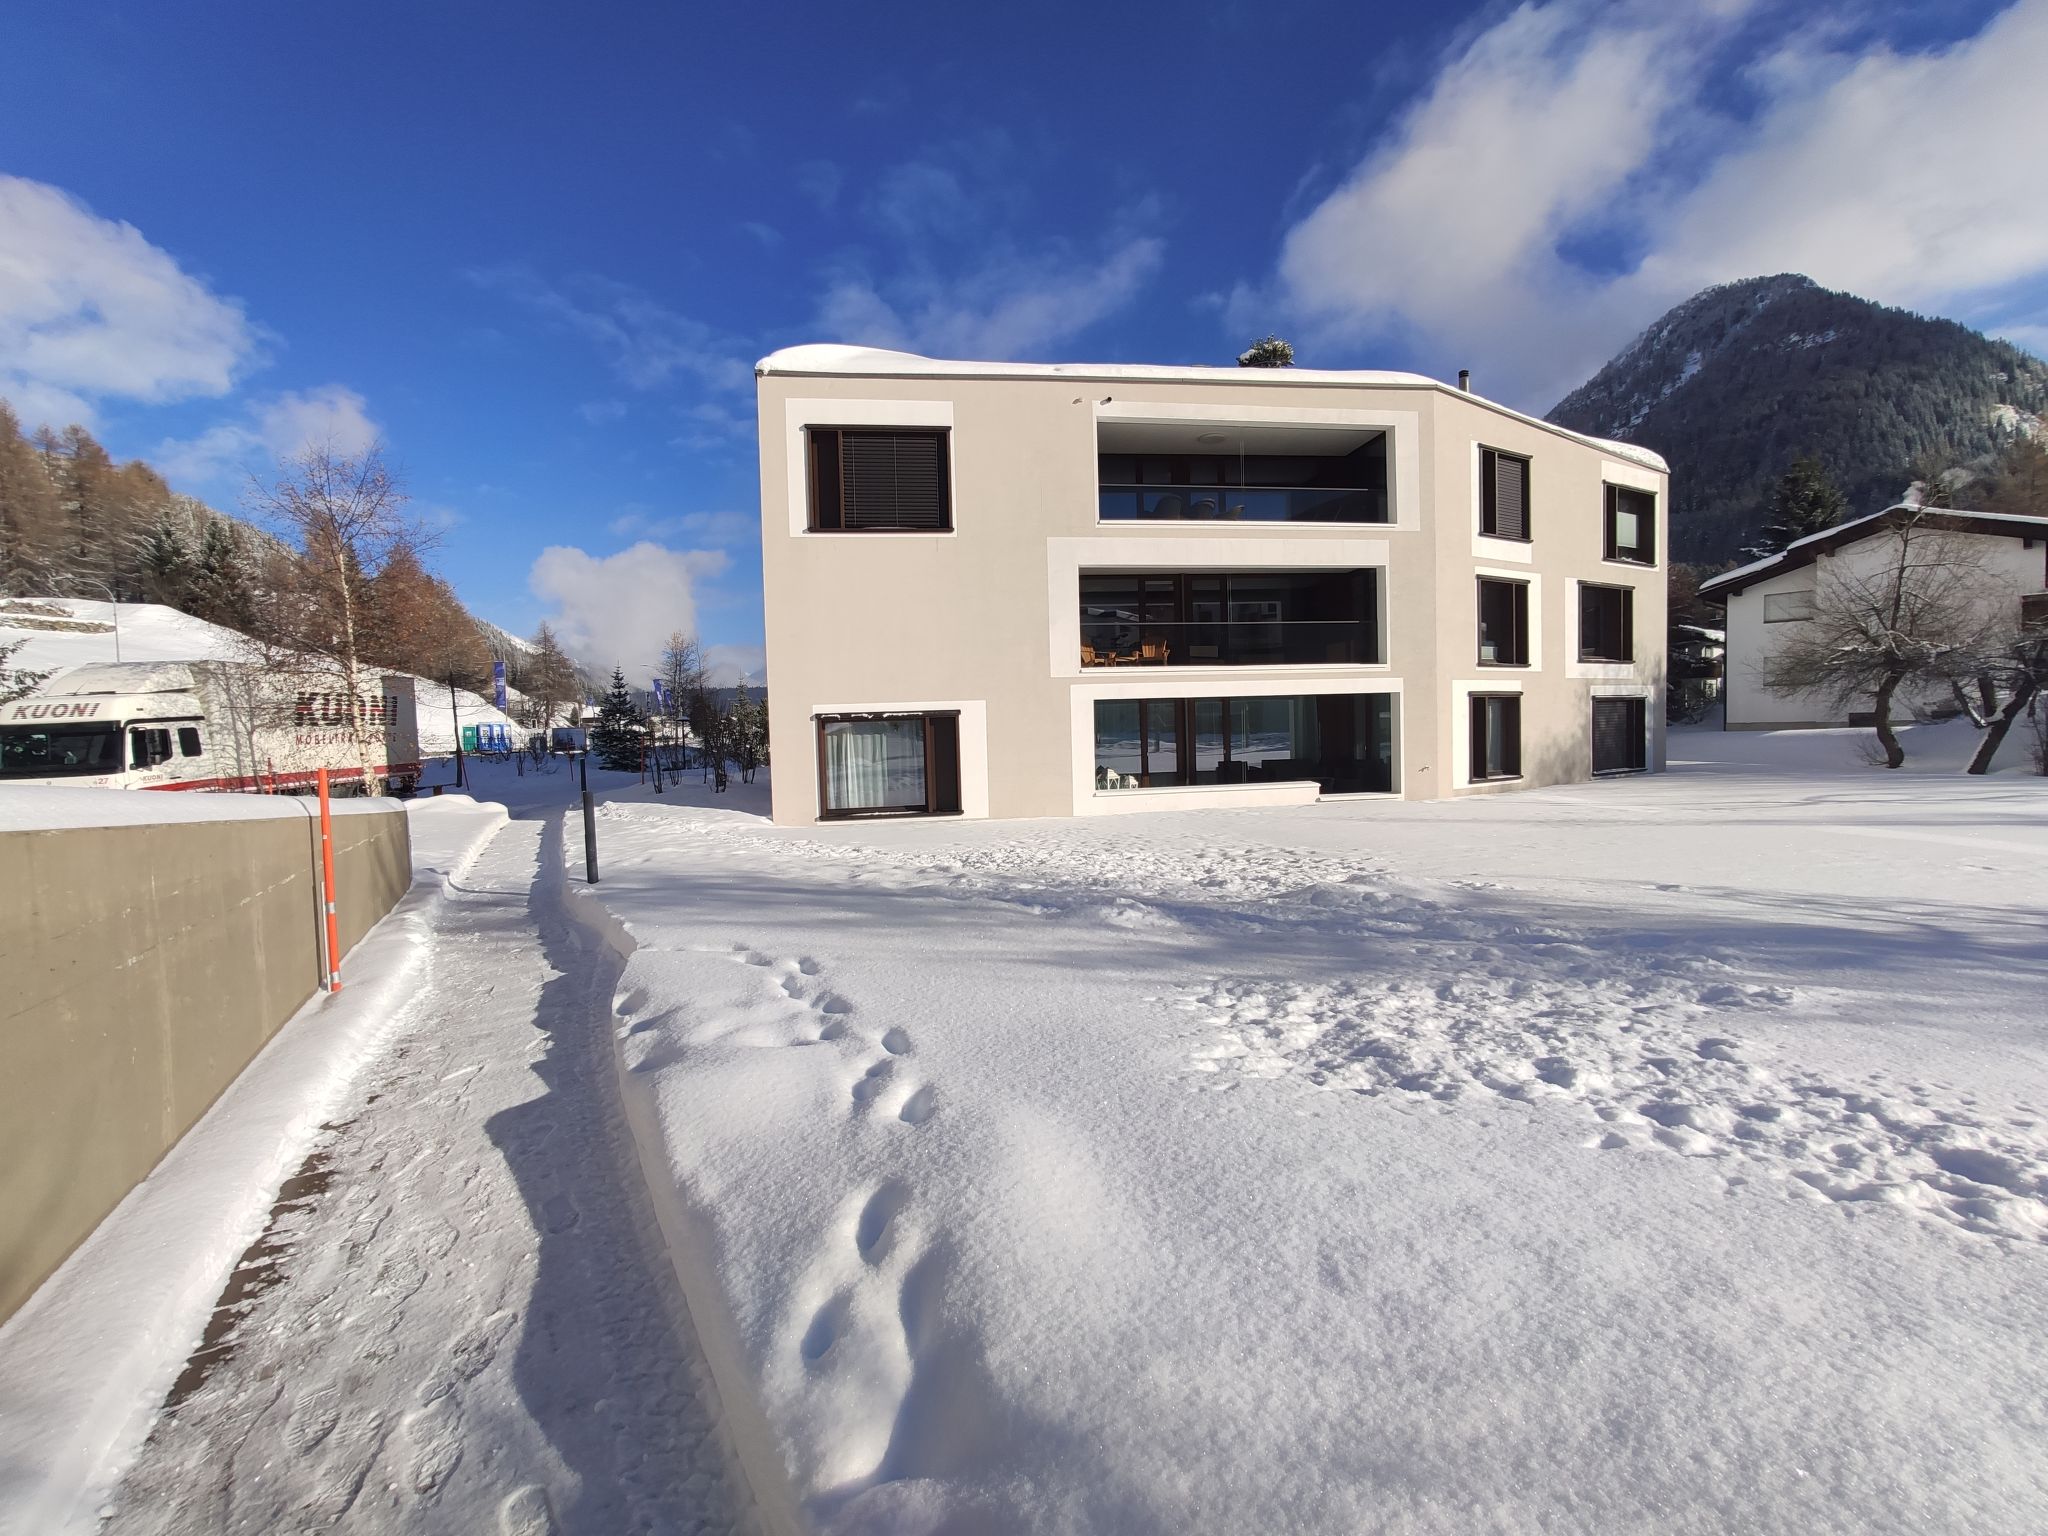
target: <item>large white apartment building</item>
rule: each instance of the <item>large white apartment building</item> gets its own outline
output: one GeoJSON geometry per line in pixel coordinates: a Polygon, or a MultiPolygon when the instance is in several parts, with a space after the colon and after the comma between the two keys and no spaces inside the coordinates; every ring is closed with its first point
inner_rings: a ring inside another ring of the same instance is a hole
{"type": "Polygon", "coordinates": [[[951,362],[837,345],[779,351],[757,366],[766,634],[775,820],[786,824],[865,815],[1057,816],[1174,808],[1295,804],[1334,797],[1440,798],[1662,767],[1666,616],[1666,465],[1646,450],[1576,435],[1428,378],[1401,373],[951,362]]]}

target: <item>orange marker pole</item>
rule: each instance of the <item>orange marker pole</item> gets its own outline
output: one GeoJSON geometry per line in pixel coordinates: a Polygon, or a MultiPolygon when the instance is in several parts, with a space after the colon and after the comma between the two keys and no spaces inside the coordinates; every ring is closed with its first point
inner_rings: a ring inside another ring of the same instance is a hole
{"type": "Polygon", "coordinates": [[[339,975],[339,946],[332,839],[330,791],[328,770],[323,767],[316,772],[319,803],[320,841],[325,901],[325,917],[330,992],[337,992],[343,987],[339,975]]]}

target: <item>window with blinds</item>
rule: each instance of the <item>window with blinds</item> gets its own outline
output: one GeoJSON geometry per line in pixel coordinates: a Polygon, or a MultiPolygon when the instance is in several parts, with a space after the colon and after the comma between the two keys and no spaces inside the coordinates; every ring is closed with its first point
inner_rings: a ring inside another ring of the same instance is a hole
{"type": "Polygon", "coordinates": [[[869,429],[809,427],[811,529],[824,531],[942,532],[951,530],[949,434],[943,429],[869,429]]]}
{"type": "Polygon", "coordinates": [[[1531,537],[1529,522],[1529,462],[1527,458],[1488,448],[1481,450],[1481,530],[1485,535],[1527,542],[1531,537]]]}

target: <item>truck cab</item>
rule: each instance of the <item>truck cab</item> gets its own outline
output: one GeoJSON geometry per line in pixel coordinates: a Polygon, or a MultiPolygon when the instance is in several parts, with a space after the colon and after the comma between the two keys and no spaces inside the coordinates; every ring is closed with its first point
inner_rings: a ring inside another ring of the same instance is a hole
{"type": "Polygon", "coordinates": [[[181,693],[154,693],[145,695],[114,695],[30,697],[0,707],[0,784],[60,784],[96,787],[153,787],[191,776],[180,772],[180,759],[205,761],[207,725],[197,696],[181,693]]]}

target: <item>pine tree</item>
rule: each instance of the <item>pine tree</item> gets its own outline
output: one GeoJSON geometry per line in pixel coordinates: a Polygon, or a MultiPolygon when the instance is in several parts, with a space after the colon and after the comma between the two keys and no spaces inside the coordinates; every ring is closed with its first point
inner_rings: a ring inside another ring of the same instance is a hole
{"type": "Polygon", "coordinates": [[[224,518],[208,513],[204,518],[197,551],[192,560],[187,586],[188,612],[213,623],[247,633],[253,625],[255,604],[246,546],[235,524],[224,518]]]}
{"type": "Polygon", "coordinates": [[[1272,333],[1254,343],[1238,355],[1237,362],[1240,367],[1274,368],[1295,366],[1295,354],[1291,343],[1272,333]]]}
{"type": "Polygon", "coordinates": [[[1817,458],[1807,456],[1795,460],[1773,490],[1767,521],[1759,531],[1756,541],[1745,552],[1751,559],[1759,559],[1780,553],[1794,542],[1838,524],[1847,509],[1847,501],[1817,458]]]}
{"type": "Polygon", "coordinates": [[[149,601],[183,609],[187,607],[193,570],[191,554],[186,545],[184,536],[168,512],[159,514],[142,540],[140,563],[145,596],[149,601]]]}
{"type": "Polygon", "coordinates": [[[2020,433],[2015,435],[2002,452],[1983,499],[1983,509],[2008,514],[2039,517],[2048,516],[2048,445],[2041,438],[2020,433]]]}
{"type": "Polygon", "coordinates": [[[47,671],[36,671],[12,666],[12,657],[28,644],[25,638],[13,642],[0,641],[0,703],[12,702],[29,694],[52,674],[47,671]]]}
{"type": "Polygon", "coordinates": [[[590,748],[600,767],[616,771],[636,771],[642,764],[644,716],[636,704],[620,670],[615,668],[611,683],[602,699],[596,721],[590,731],[590,748]]]}

